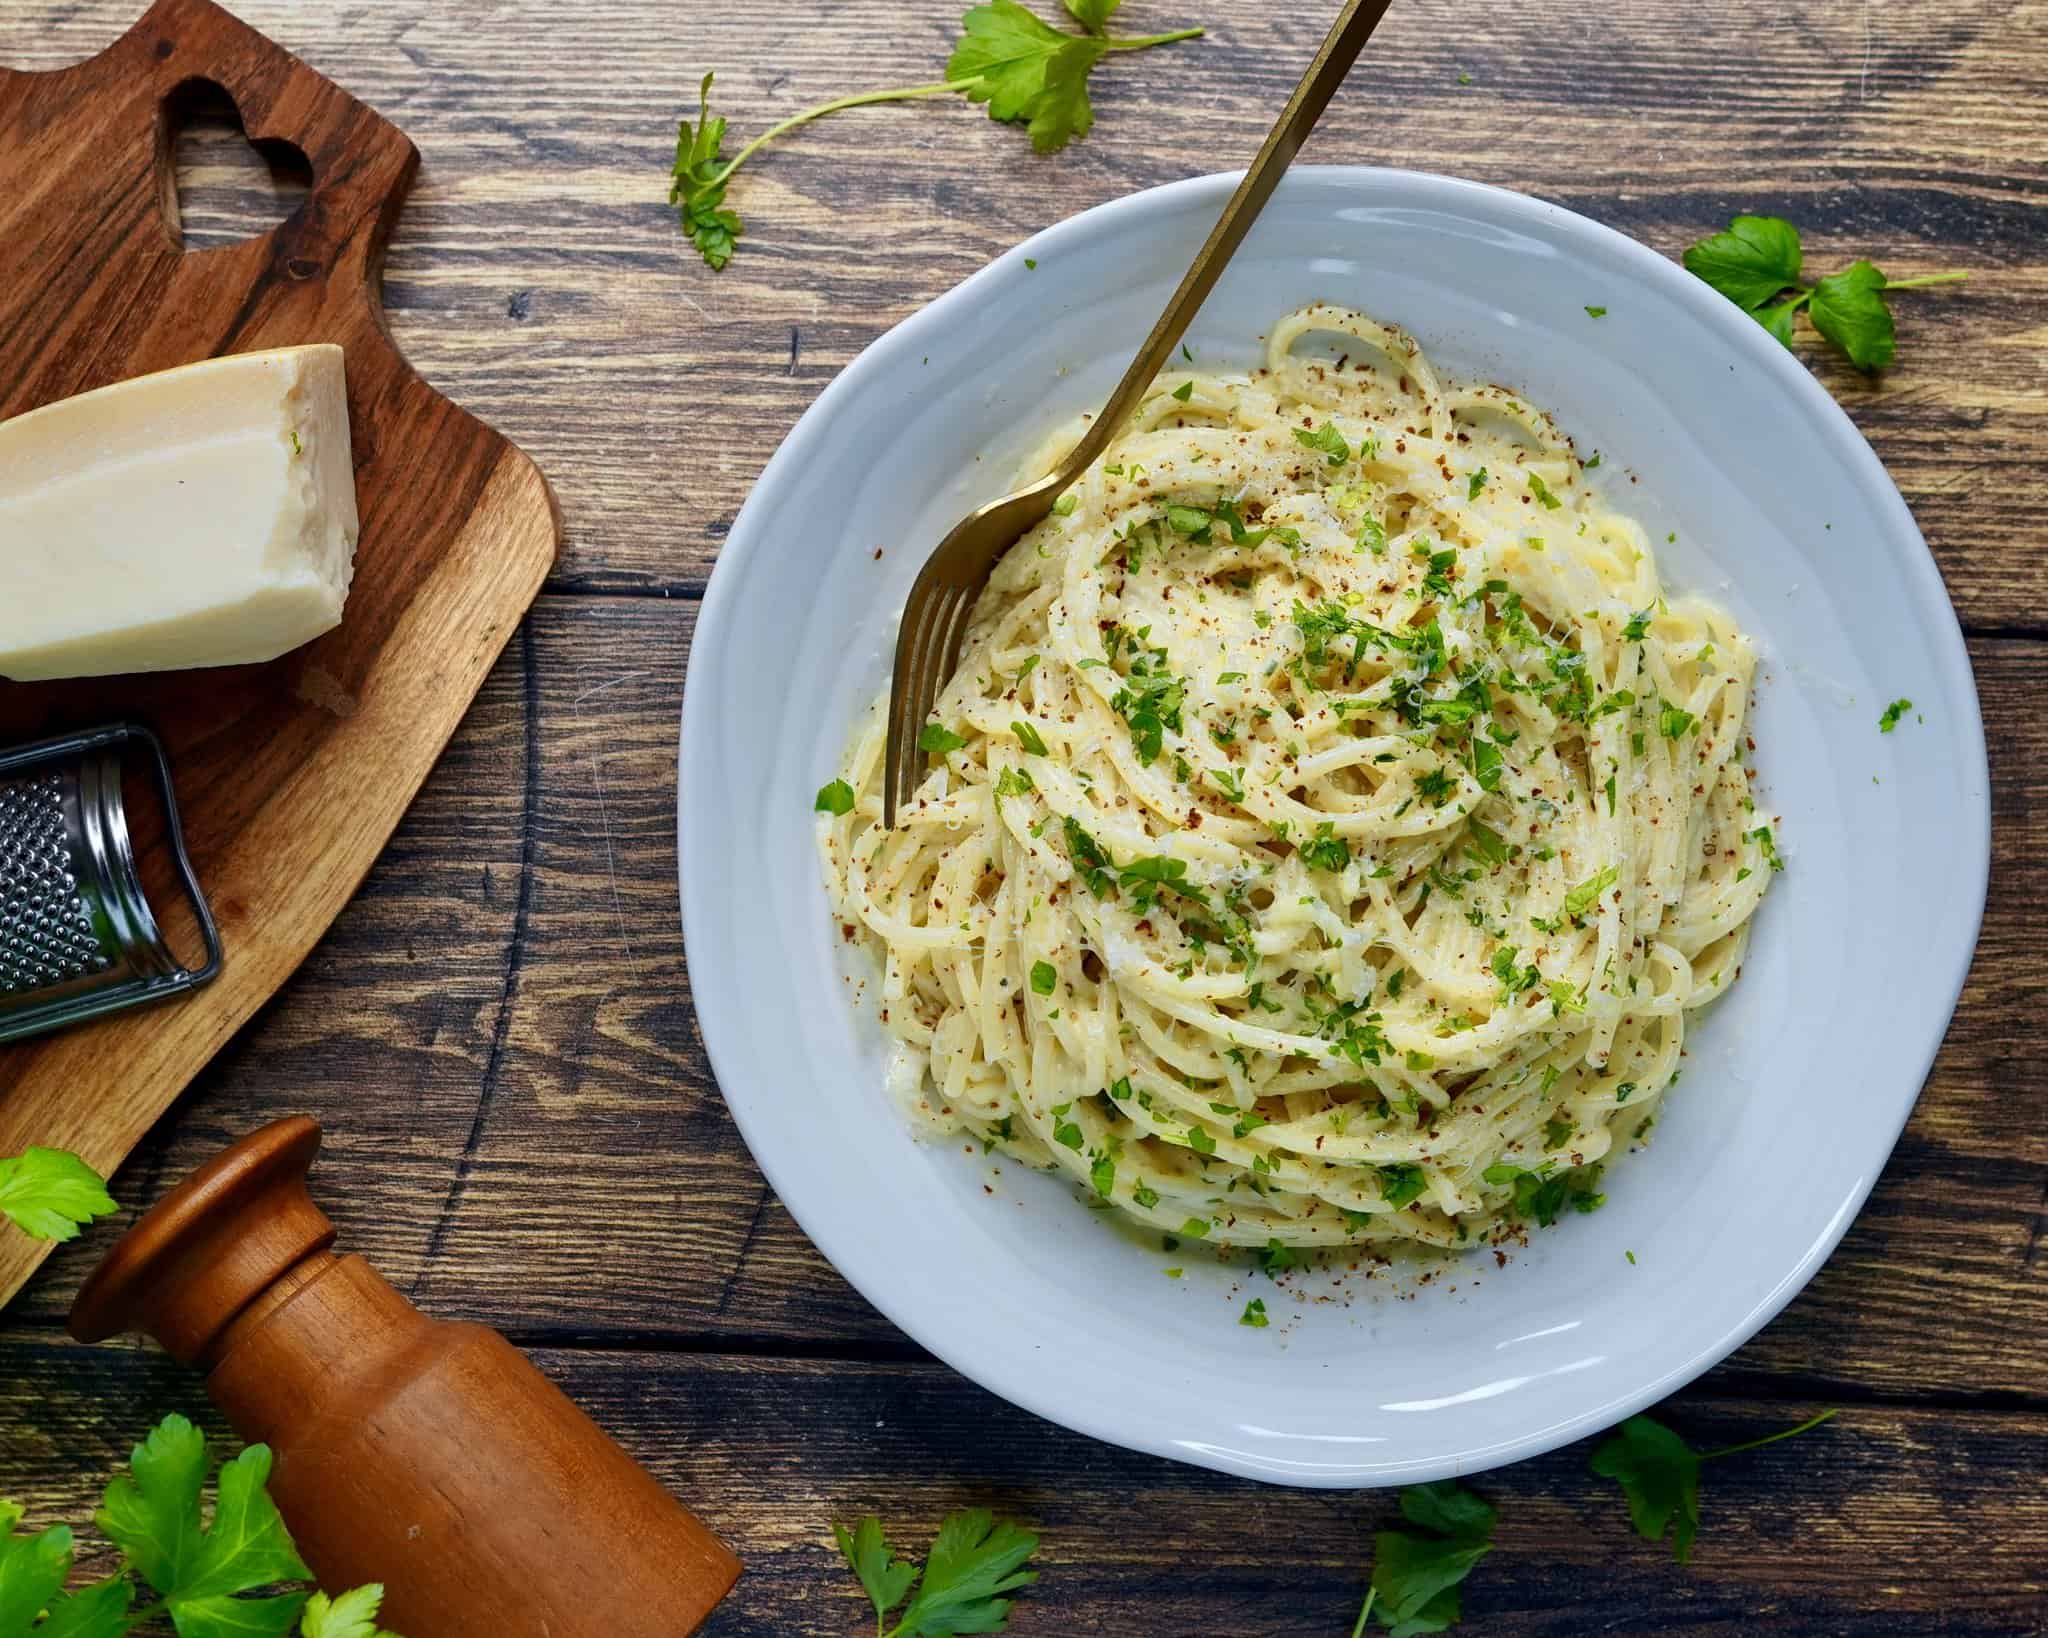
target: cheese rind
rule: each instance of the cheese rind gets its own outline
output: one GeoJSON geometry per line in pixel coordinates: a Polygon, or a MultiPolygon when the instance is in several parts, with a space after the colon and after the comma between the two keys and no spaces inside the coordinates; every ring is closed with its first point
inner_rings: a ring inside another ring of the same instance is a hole
{"type": "Polygon", "coordinates": [[[274,658],[338,625],[350,587],[358,526],[341,348],[317,344],[210,360],[103,388],[0,423],[0,676],[26,681],[254,663],[274,658]]]}

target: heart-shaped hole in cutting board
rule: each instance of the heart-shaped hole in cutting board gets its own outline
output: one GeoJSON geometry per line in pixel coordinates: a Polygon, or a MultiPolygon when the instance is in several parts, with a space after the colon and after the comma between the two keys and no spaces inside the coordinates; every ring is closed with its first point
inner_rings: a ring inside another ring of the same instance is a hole
{"type": "Polygon", "coordinates": [[[212,81],[194,80],[177,87],[164,104],[165,131],[171,148],[173,188],[166,190],[162,205],[173,237],[188,251],[203,250],[266,234],[296,211],[309,191],[313,172],[303,151],[288,141],[274,139],[252,142],[247,136],[236,104],[226,90],[212,81]]]}

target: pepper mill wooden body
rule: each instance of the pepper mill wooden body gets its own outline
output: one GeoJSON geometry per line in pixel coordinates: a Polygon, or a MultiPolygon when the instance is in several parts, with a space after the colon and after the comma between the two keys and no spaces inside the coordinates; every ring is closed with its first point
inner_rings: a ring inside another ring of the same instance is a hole
{"type": "Polygon", "coordinates": [[[335,1231],[304,1185],[322,1134],[312,1119],[294,1118],[261,1129],[201,1168],[134,1225],[89,1278],[71,1311],[70,1330],[81,1342],[147,1330],[180,1360],[207,1369],[207,1390],[243,1439],[273,1448],[271,1491],[306,1561],[331,1591],[375,1581],[386,1585],[383,1623],[410,1638],[678,1638],[695,1630],[738,1578],[740,1562],[501,1336],[482,1326],[427,1319],[358,1256],[334,1253],[335,1231]]]}

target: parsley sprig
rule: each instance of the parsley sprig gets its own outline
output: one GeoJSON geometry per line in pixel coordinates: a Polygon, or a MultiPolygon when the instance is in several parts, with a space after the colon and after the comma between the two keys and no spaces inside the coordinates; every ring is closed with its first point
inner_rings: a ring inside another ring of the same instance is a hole
{"type": "Polygon", "coordinates": [[[19,1156],[0,1157],[0,1213],[31,1238],[64,1241],[75,1237],[82,1226],[119,1209],[106,1190],[103,1179],[78,1156],[67,1151],[32,1146],[19,1156]]]}
{"type": "Polygon", "coordinates": [[[122,1555],[117,1573],[73,1591],[66,1588],[74,1560],[74,1532],[60,1524],[33,1534],[16,1533],[23,1509],[0,1501],[0,1634],[60,1638],[118,1638],[136,1628],[174,1629],[181,1638],[227,1638],[240,1634],[285,1634],[296,1621],[301,1638],[398,1638],[375,1624],[384,1589],[372,1584],[335,1597],[277,1587],[312,1580],[266,1487],[273,1457],[266,1445],[250,1445],[220,1467],[210,1520],[203,1511],[202,1494],[211,1463],[204,1437],[189,1420],[175,1414],[165,1418],[132,1453],[130,1471],[109,1483],[94,1523],[122,1555]],[[156,1598],[135,1608],[139,1582],[156,1598]]]}
{"type": "Polygon", "coordinates": [[[953,1635],[1004,1631],[1011,1602],[1007,1595],[1037,1582],[1037,1572],[1022,1568],[1037,1548],[1039,1536],[1006,1521],[997,1521],[987,1509],[965,1509],[948,1514],[942,1521],[925,1567],[895,1557],[877,1517],[863,1516],[852,1531],[835,1523],[834,1540],[875,1607],[877,1638],[949,1638],[953,1635]],[[887,1624],[899,1605],[903,1607],[894,1626],[887,1624]]]}
{"type": "Polygon", "coordinates": [[[1698,1482],[1701,1463],[1759,1448],[1804,1433],[1838,1414],[1831,1408],[1794,1427],[1704,1453],[1695,1451],[1682,1437],[1647,1415],[1633,1416],[1595,1450],[1588,1464],[1596,1475],[1615,1479],[1622,1486],[1634,1525],[1644,1539],[1656,1542],[1671,1534],[1674,1559],[1686,1564],[1699,1526],[1698,1482]]]}
{"type": "Polygon", "coordinates": [[[1199,26],[1144,36],[1110,36],[1106,27],[1122,0],[1064,0],[1067,11],[1084,31],[1076,34],[1053,27],[1016,0],[988,0],[963,14],[962,31],[941,81],[869,91],[832,99],[774,124],[728,159],[722,151],[728,121],[709,112],[713,72],[701,80],[697,120],[680,120],[670,197],[683,230],[712,270],[725,268],[744,229],[742,217],[725,203],[732,175],[767,144],[821,117],[865,106],[957,94],[985,106],[993,121],[1026,126],[1036,151],[1050,153],[1089,133],[1094,119],[1087,79],[1106,57],[1196,38],[1205,32],[1199,26]]]}
{"type": "Polygon", "coordinates": [[[1409,1638],[1446,1629],[1461,1620],[1461,1583],[1489,1552],[1497,1511],[1482,1498],[1449,1480],[1403,1488],[1398,1501],[1402,1515],[1417,1531],[1378,1531],[1370,1587],[1350,1638],[1361,1638],[1374,1615],[1394,1638],[1409,1638]]]}
{"type": "Polygon", "coordinates": [[[1892,363],[1896,350],[1895,324],[1884,292],[1961,281],[1967,273],[1947,272],[1894,281],[1868,260],[1860,260],[1809,285],[1801,282],[1803,255],[1799,233],[1791,223],[1778,217],[1743,215],[1733,218],[1728,229],[1700,241],[1684,251],[1683,266],[1748,312],[1788,349],[1792,346],[1794,317],[1803,307],[1817,332],[1839,347],[1856,367],[1873,372],[1892,363]]]}

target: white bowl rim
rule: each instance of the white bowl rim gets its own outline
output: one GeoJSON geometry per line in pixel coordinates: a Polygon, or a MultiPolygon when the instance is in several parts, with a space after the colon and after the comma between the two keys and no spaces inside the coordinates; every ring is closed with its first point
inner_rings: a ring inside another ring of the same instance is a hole
{"type": "MultiPolygon", "coordinates": [[[[1947,979],[1943,1026],[1923,1048],[1906,1098],[1868,1133],[1883,1136],[1882,1153],[1844,1196],[1827,1232],[1808,1245],[1762,1300],[1719,1338],[1634,1388],[1514,1439],[1417,1463],[1358,1462],[1354,1468],[1325,1467],[1309,1477],[1287,1464],[1134,1430],[1089,1405],[1054,1401],[1038,1391],[1020,1354],[958,1340],[929,1325],[846,1245],[827,1246],[800,1203],[783,1192],[766,1138],[741,1100],[725,1099],[751,1154],[801,1229],[856,1290],[896,1327],[959,1374],[1040,1418],[1114,1445],[1292,1488],[1356,1488],[1425,1481],[1520,1461],[1587,1437],[1653,1405],[1702,1375],[1752,1338],[1805,1287],[1852,1226],[1904,1129],[1946,1035],[1974,957],[1988,890],[1992,846],[1988,762],[1978,694],[1962,630],[1931,551],[1887,470],[1843,408],[1800,360],[1747,315],[1667,258],[1606,224],[1527,193],[1432,172],[1359,165],[1296,165],[1282,183],[1400,190],[1405,205],[1451,213],[1482,211],[1500,219],[1568,226],[1616,254],[1640,279],[1674,294],[1719,330],[1744,361],[1793,400],[1891,522],[1921,549],[1911,556],[1910,600],[1929,612],[1928,630],[1966,712],[1949,726],[1960,760],[1976,772],[1983,800],[1961,804],[1958,852],[1971,868],[1969,938],[1947,979]]],[[[725,538],[703,596],[686,666],[679,753],[677,831],[680,910],[687,940],[694,880],[683,815],[692,744],[705,742],[691,684],[700,662],[716,668],[725,648],[721,614],[746,568],[763,544],[748,523],[757,498],[809,456],[812,445],[870,367],[919,353],[925,333],[941,328],[1022,257],[1045,260],[1112,220],[1164,214],[1194,203],[1220,209],[1245,173],[1238,170],[1191,177],[1108,200],[1033,234],[877,337],[820,392],[764,467],[725,538]]],[[[723,1096],[719,1023],[698,1010],[699,1030],[723,1096]]],[[[708,895],[722,886],[715,872],[697,878],[694,893],[708,895]]]]}

